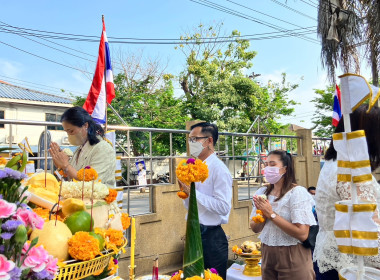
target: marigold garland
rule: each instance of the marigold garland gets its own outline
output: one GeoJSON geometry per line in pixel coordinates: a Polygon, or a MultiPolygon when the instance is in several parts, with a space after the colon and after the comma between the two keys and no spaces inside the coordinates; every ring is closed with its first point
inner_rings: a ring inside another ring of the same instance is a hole
{"type": "Polygon", "coordinates": [[[256,210],[256,216],[254,216],[252,217],[252,221],[254,221],[256,223],[264,223],[265,221],[265,219],[261,210],[256,210]]]}
{"type": "Polygon", "coordinates": [[[232,247],[232,251],[237,254],[242,254],[242,252],[243,252],[241,248],[240,248],[236,245],[232,247]]]}
{"type": "Polygon", "coordinates": [[[80,232],[82,231],[75,233],[75,235],[71,238],[70,238],[68,242],[68,247],[69,245],[68,251],[71,257],[77,260],[90,260],[95,258],[96,256],[101,254],[99,247],[99,242],[96,238],[92,236],[87,232],[80,232]]]}
{"type": "Polygon", "coordinates": [[[121,219],[123,230],[125,230],[129,228],[131,224],[131,217],[128,217],[130,216],[126,213],[122,213],[121,218],[121,219]]]}
{"type": "MultiPolygon", "coordinates": [[[[39,216],[44,219],[45,222],[48,222],[49,220],[50,213],[49,209],[41,208],[42,207],[32,208],[33,212],[34,212],[39,216]]],[[[58,214],[57,216],[57,220],[59,221],[63,221],[63,220],[58,214]]],[[[55,220],[55,216],[54,214],[54,218],[55,220]]]]}
{"type": "MultiPolygon", "coordinates": [[[[195,276],[189,277],[183,280],[223,280],[223,278],[218,275],[219,274],[214,273],[209,270],[205,270],[204,273],[205,277],[203,278],[199,276],[195,276]]],[[[184,279],[180,277],[183,275],[183,271],[181,270],[179,270],[179,271],[172,275],[170,279],[171,280],[182,280],[184,279]]]]}
{"type": "Polygon", "coordinates": [[[0,165],[4,165],[8,162],[7,161],[4,157],[0,157],[0,165]]]}
{"type": "Polygon", "coordinates": [[[124,239],[123,231],[110,228],[105,231],[105,236],[109,243],[110,243],[116,246],[120,246],[123,245],[124,239]]]}
{"type": "Polygon", "coordinates": [[[190,196],[188,194],[181,190],[182,191],[178,191],[177,194],[178,197],[184,199],[188,198],[190,196]]]}
{"type": "Polygon", "coordinates": [[[116,258],[115,260],[112,256],[108,265],[108,270],[109,270],[111,271],[107,274],[109,275],[113,275],[117,272],[118,268],[118,262],[116,258]]]}
{"type": "Polygon", "coordinates": [[[94,169],[89,166],[84,167],[86,168],[80,169],[77,173],[77,177],[79,181],[90,181],[95,180],[98,178],[98,174],[95,169],[94,169]]]}
{"type": "Polygon", "coordinates": [[[177,178],[181,181],[187,185],[189,185],[193,182],[204,182],[208,177],[208,169],[207,165],[203,162],[197,158],[194,162],[194,159],[190,159],[188,160],[182,160],[177,167],[176,172],[177,178]]]}
{"type": "Polygon", "coordinates": [[[104,198],[107,203],[109,204],[116,200],[117,195],[117,191],[113,189],[109,188],[109,192],[108,196],[107,196],[104,198]]]}

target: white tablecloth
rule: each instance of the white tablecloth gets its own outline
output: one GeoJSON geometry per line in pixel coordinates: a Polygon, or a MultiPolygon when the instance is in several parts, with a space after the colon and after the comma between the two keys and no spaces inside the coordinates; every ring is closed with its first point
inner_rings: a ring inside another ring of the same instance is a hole
{"type": "Polygon", "coordinates": [[[235,264],[231,264],[233,265],[227,270],[227,279],[225,280],[260,280],[263,278],[260,276],[256,277],[252,277],[244,275],[243,276],[244,265],[235,264]]]}

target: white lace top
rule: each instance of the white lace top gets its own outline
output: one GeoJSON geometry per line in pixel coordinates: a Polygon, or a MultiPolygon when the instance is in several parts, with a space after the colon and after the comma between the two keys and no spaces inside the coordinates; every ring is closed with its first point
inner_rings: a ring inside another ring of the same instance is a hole
{"type": "MultiPolygon", "coordinates": [[[[334,269],[339,271],[341,268],[352,266],[356,264],[356,257],[347,254],[343,254],[338,251],[336,242],[333,231],[333,227],[335,218],[335,202],[342,200],[351,199],[350,183],[337,182],[337,161],[326,161],[320,173],[317,185],[316,196],[316,208],[319,225],[319,232],[317,236],[316,245],[313,257],[317,263],[321,273],[334,269]]],[[[380,197],[380,188],[374,177],[372,182],[368,182],[358,185],[357,191],[359,200],[366,201],[377,202],[379,207],[380,197]]],[[[366,265],[380,268],[380,255],[373,257],[365,257],[365,261],[366,265]]],[[[378,218],[378,209],[374,218],[375,222],[380,225],[378,218]]]]}
{"type": "MultiPolygon", "coordinates": [[[[312,210],[314,202],[311,196],[303,186],[297,186],[288,192],[278,201],[274,201],[277,197],[269,194],[268,199],[274,212],[275,212],[283,218],[292,223],[296,223],[310,225],[315,225],[316,223],[312,210]]],[[[270,220],[267,219],[264,227],[259,237],[263,243],[269,246],[289,246],[296,245],[301,242],[297,239],[287,234],[270,220]]],[[[256,191],[255,195],[259,195],[264,194],[266,187],[262,187],[256,191]]],[[[256,208],[253,204],[251,218],[256,215],[256,208]]]]}

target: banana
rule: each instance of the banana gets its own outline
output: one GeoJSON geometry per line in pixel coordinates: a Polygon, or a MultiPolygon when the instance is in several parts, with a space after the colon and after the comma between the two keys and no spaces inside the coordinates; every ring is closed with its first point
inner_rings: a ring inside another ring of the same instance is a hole
{"type": "Polygon", "coordinates": [[[17,166],[18,161],[20,161],[22,159],[22,155],[20,154],[15,156],[7,162],[6,167],[9,167],[10,168],[14,166],[17,166]]]}
{"type": "Polygon", "coordinates": [[[26,166],[28,157],[27,153],[24,151],[23,150],[22,158],[22,162],[21,166],[18,171],[23,172],[26,166]]]}

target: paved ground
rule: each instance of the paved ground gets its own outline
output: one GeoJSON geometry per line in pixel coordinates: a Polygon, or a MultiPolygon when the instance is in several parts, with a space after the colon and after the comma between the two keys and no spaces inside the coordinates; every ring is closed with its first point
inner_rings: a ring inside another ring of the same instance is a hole
{"type": "MultiPolygon", "coordinates": [[[[137,215],[141,214],[148,213],[150,212],[149,207],[149,198],[150,194],[148,189],[145,193],[140,193],[140,191],[136,189],[131,189],[130,192],[130,197],[129,214],[132,215],[137,215]]],[[[250,190],[249,192],[248,186],[245,184],[239,187],[239,200],[241,200],[250,199],[259,186],[257,184],[255,185],[250,185],[250,190]]],[[[124,195],[124,201],[123,208],[127,210],[128,204],[128,195],[126,192],[124,195]]]]}

